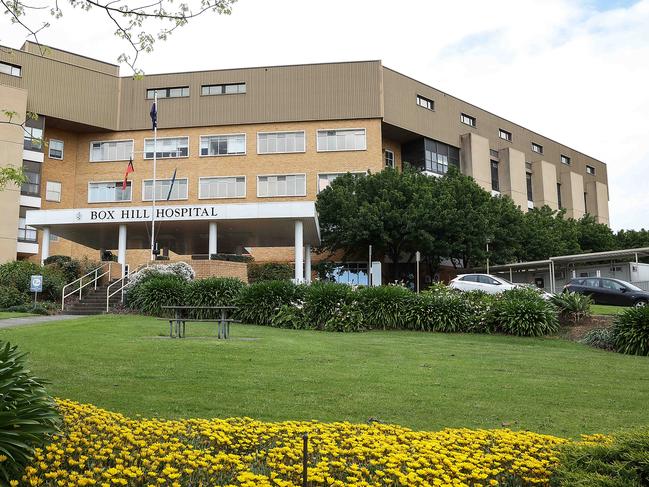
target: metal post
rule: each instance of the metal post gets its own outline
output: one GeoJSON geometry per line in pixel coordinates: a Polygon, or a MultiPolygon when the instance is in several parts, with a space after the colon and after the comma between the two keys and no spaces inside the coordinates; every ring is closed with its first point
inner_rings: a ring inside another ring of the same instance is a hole
{"type": "Polygon", "coordinates": [[[368,261],[368,287],[372,287],[372,245],[369,245],[369,251],[368,256],[369,254],[368,261]]]}
{"type": "Polygon", "coordinates": [[[416,253],[416,292],[419,293],[420,291],[420,253],[418,250],[416,253]]]}
{"type": "Polygon", "coordinates": [[[486,261],[486,273],[489,274],[489,266],[490,262],[489,261],[489,240],[487,240],[486,245],[486,250],[487,254],[486,261]]]}
{"type": "Polygon", "coordinates": [[[510,274],[510,282],[513,282],[513,273],[511,265],[509,268],[510,274]]]}
{"type": "MultiPolygon", "coordinates": [[[[155,261],[155,256],[154,252],[155,248],[155,214],[156,192],[156,179],[157,157],[157,114],[156,115],[156,122],[153,127],[154,131],[154,140],[153,163],[153,180],[152,203],[152,214],[151,216],[152,220],[151,235],[151,261],[155,261]]],[[[158,107],[157,102],[157,90],[154,93],[154,102],[157,113],[158,107]]]]}
{"type": "Polygon", "coordinates": [[[305,433],[303,436],[303,462],[302,485],[303,487],[307,487],[308,471],[308,434],[305,433]]]}

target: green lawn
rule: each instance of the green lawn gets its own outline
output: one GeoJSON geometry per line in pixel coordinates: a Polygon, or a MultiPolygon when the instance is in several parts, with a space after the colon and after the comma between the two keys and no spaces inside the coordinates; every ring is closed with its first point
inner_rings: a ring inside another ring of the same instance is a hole
{"type": "Polygon", "coordinates": [[[55,395],[134,415],[165,417],[215,417],[246,416],[266,420],[304,419],[365,421],[370,417],[419,429],[439,429],[445,427],[508,427],[569,436],[649,424],[646,405],[649,400],[649,358],[622,355],[598,350],[557,338],[536,339],[500,336],[395,332],[375,332],[348,334],[286,330],[242,325],[232,326],[232,340],[219,341],[214,338],[214,329],[206,324],[188,324],[188,338],[182,340],[163,338],[169,324],[148,317],[126,316],[104,316],[0,330],[0,340],[9,340],[29,352],[33,371],[51,381],[50,390],[55,395]]]}
{"type": "Polygon", "coordinates": [[[4,311],[0,311],[0,319],[14,318],[18,317],[22,317],[35,316],[33,313],[19,312],[4,311]]]}
{"type": "Polygon", "coordinates": [[[591,314],[598,315],[616,315],[629,308],[622,306],[604,305],[595,304],[591,305],[591,314]]]}

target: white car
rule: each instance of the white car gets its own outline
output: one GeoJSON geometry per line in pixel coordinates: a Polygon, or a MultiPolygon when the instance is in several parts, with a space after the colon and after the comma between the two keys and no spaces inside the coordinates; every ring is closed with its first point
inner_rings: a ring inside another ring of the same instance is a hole
{"type": "Polygon", "coordinates": [[[462,291],[481,291],[490,294],[496,294],[519,287],[521,285],[512,283],[503,278],[487,274],[462,274],[450,281],[449,286],[454,289],[462,291]]]}

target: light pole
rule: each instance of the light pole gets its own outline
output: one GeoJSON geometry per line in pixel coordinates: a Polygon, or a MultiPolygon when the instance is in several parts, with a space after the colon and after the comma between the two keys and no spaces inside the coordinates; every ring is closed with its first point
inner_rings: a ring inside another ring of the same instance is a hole
{"type": "Polygon", "coordinates": [[[490,266],[489,255],[489,245],[491,241],[491,239],[489,236],[486,240],[486,273],[489,274],[489,269],[490,271],[489,264],[490,266]]]}

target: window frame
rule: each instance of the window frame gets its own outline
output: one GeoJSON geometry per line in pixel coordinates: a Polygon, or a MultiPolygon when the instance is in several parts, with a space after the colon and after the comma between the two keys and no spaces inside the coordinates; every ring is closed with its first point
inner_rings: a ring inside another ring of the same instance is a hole
{"type": "Polygon", "coordinates": [[[501,140],[504,140],[508,142],[513,142],[513,134],[505,129],[499,128],[498,131],[498,135],[501,140]],[[505,137],[502,136],[505,135],[505,137]]]}
{"type": "Polygon", "coordinates": [[[563,154],[560,154],[560,162],[565,165],[571,165],[571,161],[572,162],[570,157],[563,154]]]}
{"type": "Polygon", "coordinates": [[[132,180],[127,180],[127,188],[130,184],[131,190],[130,198],[128,200],[124,199],[125,200],[100,201],[90,201],[90,184],[97,184],[114,183],[123,184],[123,180],[119,181],[113,180],[103,180],[99,181],[87,181],[87,198],[88,204],[95,204],[118,203],[127,203],[133,201],[133,192],[134,188],[132,180]]]}
{"type": "Polygon", "coordinates": [[[461,112],[460,117],[460,122],[471,127],[476,128],[477,126],[477,121],[476,117],[474,117],[463,112],[461,112]],[[465,121],[464,118],[468,118],[469,122],[465,121]]]}
{"type": "Polygon", "coordinates": [[[384,168],[391,167],[389,168],[396,169],[396,163],[395,154],[393,150],[388,148],[384,148],[384,168]],[[391,166],[387,164],[387,154],[391,154],[392,158],[391,162],[391,166]]]}
{"type": "Polygon", "coordinates": [[[531,142],[531,148],[532,152],[539,154],[544,154],[544,150],[542,145],[534,142],[531,142]]]}
{"type": "Polygon", "coordinates": [[[418,93],[416,95],[416,104],[420,107],[430,111],[435,111],[435,101],[422,95],[418,93]],[[422,102],[427,102],[423,105],[422,102]]]}
{"type": "Polygon", "coordinates": [[[533,187],[533,173],[529,172],[526,171],[526,195],[528,203],[531,202],[533,203],[533,198],[534,194],[533,187]]]}
{"type": "Polygon", "coordinates": [[[257,198],[302,198],[307,196],[308,190],[308,179],[306,173],[272,173],[268,174],[260,174],[256,175],[256,192],[257,198]],[[259,177],[271,177],[273,176],[304,176],[305,183],[304,186],[304,195],[285,195],[263,196],[259,196],[259,177]]]}
{"type": "Polygon", "coordinates": [[[359,128],[334,128],[316,129],[316,152],[354,152],[367,151],[367,128],[357,127],[359,128]],[[364,133],[364,148],[360,149],[320,149],[318,146],[318,134],[321,132],[328,132],[335,131],[333,132],[344,131],[360,131],[361,129],[364,133]]]}
{"type": "Polygon", "coordinates": [[[557,199],[558,205],[558,209],[560,210],[564,208],[563,206],[562,195],[562,190],[561,192],[562,184],[559,182],[558,181],[556,185],[557,187],[557,195],[558,201],[557,199]]]}
{"type": "Polygon", "coordinates": [[[258,155],[265,155],[284,154],[307,153],[307,139],[305,130],[286,130],[284,131],[262,131],[256,133],[256,150],[258,155]],[[260,152],[259,136],[266,134],[278,134],[280,133],[302,133],[304,138],[304,150],[298,151],[272,152],[260,152]]]}
{"type": "Polygon", "coordinates": [[[247,175],[218,175],[216,176],[202,176],[198,178],[198,199],[201,200],[224,199],[243,199],[247,198],[247,175]],[[240,196],[228,197],[229,196],[221,197],[201,196],[201,180],[206,179],[217,179],[219,178],[230,178],[228,179],[244,178],[244,195],[240,196]]]}
{"type": "MultiPolygon", "coordinates": [[[[183,198],[171,198],[168,200],[165,199],[167,198],[159,199],[156,198],[156,201],[184,201],[189,199],[189,176],[184,176],[182,177],[176,177],[175,181],[183,180],[187,181],[186,188],[187,186],[187,196],[183,198]]],[[[141,202],[150,202],[154,200],[151,198],[145,198],[145,182],[153,182],[153,178],[149,179],[143,179],[141,182],[141,202]]],[[[172,178],[157,178],[155,182],[164,181],[171,181],[172,178]]],[[[156,188],[152,188],[153,192],[156,188]]]]}
{"type": "Polygon", "coordinates": [[[586,174],[588,174],[594,176],[596,175],[596,171],[594,166],[588,165],[586,165],[586,174]]]}
{"type": "Polygon", "coordinates": [[[59,139],[49,139],[48,146],[48,158],[56,160],[63,160],[64,158],[64,141],[59,139]],[[61,157],[54,157],[51,152],[52,148],[51,146],[53,142],[60,142],[62,147],[61,148],[61,157]]]}
{"type": "Polygon", "coordinates": [[[187,95],[175,96],[172,97],[167,95],[162,97],[158,96],[158,100],[166,99],[185,98],[190,97],[190,85],[185,85],[183,86],[176,86],[157,88],[146,88],[145,95],[146,100],[155,100],[155,91],[159,92],[165,90],[168,94],[171,89],[183,89],[187,88],[187,95]],[[149,98],[149,93],[150,91],[154,92],[153,96],[149,98]]]}
{"type": "Polygon", "coordinates": [[[22,66],[14,64],[4,61],[0,61],[0,65],[3,65],[8,67],[9,68],[9,72],[8,73],[1,71],[0,70],[0,74],[4,74],[10,76],[22,78],[22,66]],[[18,74],[14,74],[14,70],[18,69],[18,74]]]}
{"type": "Polygon", "coordinates": [[[490,160],[490,168],[491,190],[500,193],[500,165],[499,161],[494,160],[490,160]],[[496,178],[494,180],[494,168],[496,175],[495,173],[496,178]]]}
{"type": "Polygon", "coordinates": [[[239,133],[231,133],[213,134],[199,135],[199,157],[224,157],[239,156],[243,156],[247,155],[247,133],[243,132],[239,133]],[[244,153],[236,153],[228,154],[230,153],[222,154],[210,154],[202,155],[202,139],[205,137],[222,137],[235,136],[239,136],[244,135],[244,153]]]}
{"type": "Polygon", "coordinates": [[[58,181],[54,181],[46,180],[45,189],[45,200],[49,202],[54,202],[59,203],[61,202],[62,194],[62,182],[58,181]],[[48,192],[50,191],[47,186],[51,183],[54,184],[58,184],[58,199],[52,199],[48,197],[48,192]]]}
{"type": "Polygon", "coordinates": [[[200,96],[213,96],[232,95],[247,94],[247,84],[244,80],[244,82],[222,83],[205,84],[201,84],[201,92],[200,96]],[[234,85],[238,86],[242,85],[245,87],[243,92],[239,91],[235,93],[226,93],[225,88],[227,86],[232,86],[234,85]],[[203,93],[204,88],[209,88],[219,86],[223,87],[223,93],[203,93]]]}
{"type": "MultiPolygon", "coordinates": [[[[183,138],[187,139],[187,155],[185,156],[180,155],[180,156],[165,157],[157,156],[156,158],[157,160],[166,159],[182,159],[190,157],[190,136],[169,136],[167,137],[158,137],[157,140],[179,139],[183,138]]],[[[144,160],[153,160],[153,157],[147,157],[146,144],[148,140],[153,141],[155,138],[144,138],[143,141],[143,152],[142,152],[144,160]]]]}
{"type": "Polygon", "coordinates": [[[322,191],[324,191],[319,189],[319,184],[320,176],[328,175],[332,175],[335,174],[339,176],[346,174],[349,172],[353,175],[367,175],[367,171],[333,171],[331,172],[320,172],[316,173],[316,195],[322,191]]]}
{"type": "MultiPolygon", "coordinates": [[[[116,139],[114,140],[96,140],[90,141],[89,146],[89,163],[95,163],[114,162],[127,161],[131,160],[135,152],[135,139],[116,139]],[[132,142],[132,149],[131,153],[129,157],[124,159],[114,159],[102,160],[92,161],[92,145],[95,143],[113,143],[115,142],[132,142]]],[[[110,182],[109,180],[104,182],[110,182]]]]}

